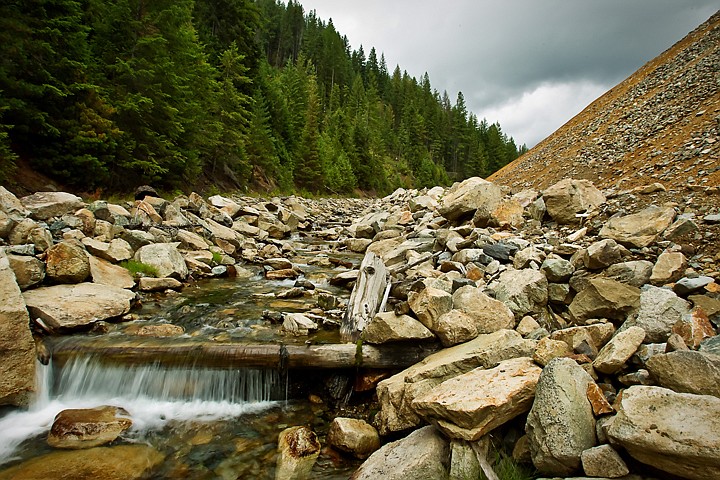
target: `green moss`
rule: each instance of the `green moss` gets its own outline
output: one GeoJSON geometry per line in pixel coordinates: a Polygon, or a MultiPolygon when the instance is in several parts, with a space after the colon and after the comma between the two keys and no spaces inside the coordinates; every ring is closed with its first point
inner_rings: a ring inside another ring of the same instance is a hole
{"type": "Polygon", "coordinates": [[[132,260],[128,260],[120,263],[120,265],[128,270],[134,278],[143,277],[158,277],[158,271],[155,267],[138,261],[132,260]]]}

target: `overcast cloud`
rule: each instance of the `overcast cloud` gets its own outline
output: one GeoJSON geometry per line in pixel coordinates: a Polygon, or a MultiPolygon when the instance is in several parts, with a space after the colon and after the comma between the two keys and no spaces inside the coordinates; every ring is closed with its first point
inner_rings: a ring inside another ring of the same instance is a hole
{"type": "Polygon", "coordinates": [[[347,36],[353,50],[363,45],[366,55],[374,45],[378,54],[384,53],[390,72],[397,65],[418,79],[426,71],[434,88],[441,92],[446,90],[454,102],[458,91],[462,91],[469,111],[491,122],[499,121],[504,132],[514,137],[517,143],[532,147],[575,115],[596,98],[627,77],[644,64],[671,46],[718,10],[718,0],[357,0],[300,0],[306,11],[316,10],[318,17],[326,21],[331,18],[337,30],[347,36]]]}

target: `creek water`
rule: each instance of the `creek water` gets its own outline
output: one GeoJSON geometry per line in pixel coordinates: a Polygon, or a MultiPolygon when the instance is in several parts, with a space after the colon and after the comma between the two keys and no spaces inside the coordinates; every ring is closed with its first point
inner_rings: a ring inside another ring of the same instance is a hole
{"type": "MultiPolygon", "coordinates": [[[[207,367],[196,366],[190,358],[186,364],[160,367],[159,363],[135,364],[116,364],[96,354],[83,354],[81,347],[76,354],[62,362],[49,361],[47,365],[37,364],[37,397],[30,409],[7,409],[0,414],[0,469],[52,451],[45,441],[55,416],[64,409],[111,405],[124,407],[134,423],[117,442],[147,443],[165,455],[165,460],[148,478],[234,479],[239,478],[274,479],[278,433],[289,426],[306,425],[314,429],[323,441],[333,414],[327,404],[308,401],[307,388],[293,389],[290,384],[312,381],[304,372],[280,372],[276,369],[207,367]]],[[[139,310],[133,311],[134,321],[105,326],[108,331],[101,335],[83,334],[50,339],[49,345],[92,339],[98,343],[145,342],[134,334],[139,326],[169,323],[184,326],[183,342],[305,343],[336,343],[339,339],[337,328],[319,331],[307,337],[294,338],[282,333],[279,326],[263,318],[263,312],[306,312],[313,304],[306,296],[279,300],[274,294],[292,287],[294,281],[267,281],[257,276],[241,279],[211,279],[199,281],[178,295],[146,295],[139,310]]],[[[329,286],[328,279],[341,271],[322,261],[327,245],[317,242],[298,250],[293,261],[317,287],[346,300],[350,292],[329,286]]],[[[313,478],[332,479],[346,478],[359,465],[358,461],[324,450],[313,471],[313,478]]],[[[356,264],[362,259],[356,256],[349,259],[356,264]]],[[[151,339],[155,342],[172,341],[168,339],[151,339]]]]}

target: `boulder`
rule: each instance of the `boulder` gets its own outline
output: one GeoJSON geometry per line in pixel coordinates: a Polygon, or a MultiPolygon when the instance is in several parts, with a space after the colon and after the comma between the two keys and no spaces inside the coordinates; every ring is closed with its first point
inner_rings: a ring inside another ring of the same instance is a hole
{"type": "Polygon", "coordinates": [[[475,323],[475,318],[457,309],[454,309],[449,312],[444,314],[439,317],[436,323],[434,332],[440,340],[444,347],[449,347],[461,343],[463,343],[476,337],[479,333],[475,323]]]}
{"type": "Polygon", "coordinates": [[[121,445],[112,447],[98,447],[84,450],[72,451],[60,451],[38,456],[0,472],[0,480],[27,480],[72,478],[76,480],[138,480],[147,478],[154,468],[163,461],[164,456],[154,448],[146,445],[121,445]]]}
{"type": "Polygon", "coordinates": [[[676,322],[671,329],[672,333],[679,335],[687,346],[693,349],[697,349],[705,340],[716,336],[715,330],[708,317],[702,308],[694,308],[690,314],[683,315],[682,319],[676,322]]]}
{"type": "Polygon", "coordinates": [[[81,283],[74,285],[59,285],[26,291],[23,295],[29,311],[31,318],[39,318],[48,326],[53,329],[70,329],[88,325],[95,322],[121,316],[127,313],[135,299],[135,294],[131,291],[111,286],[92,283],[81,283]]]}
{"type": "Polygon", "coordinates": [[[556,255],[546,257],[541,266],[541,270],[545,275],[548,282],[558,283],[563,282],[567,282],[574,272],[574,267],[571,262],[556,255]]]}
{"type": "Polygon", "coordinates": [[[646,332],[645,343],[664,343],[672,332],[672,327],[690,313],[690,304],[676,295],[672,290],[646,285],[641,292],[638,312],[629,318],[620,329],[624,329],[634,326],[639,326],[646,332]]]}
{"type": "Polygon", "coordinates": [[[687,260],[681,252],[663,252],[658,258],[651,272],[650,282],[654,285],[662,285],[674,282],[682,278],[687,267],[687,260]]]}
{"type": "Polygon", "coordinates": [[[301,426],[287,428],[279,434],[278,441],[278,456],[275,475],[275,480],[300,480],[309,479],[312,468],[316,461],[319,455],[321,446],[315,433],[307,427],[301,426]]]}
{"type": "Polygon", "coordinates": [[[498,205],[490,211],[484,208],[478,209],[472,220],[473,224],[479,227],[491,226],[502,229],[507,228],[516,228],[522,225],[524,221],[523,215],[524,211],[524,207],[520,203],[513,199],[501,199],[498,205]]]}
{"type": "Polygon", "coordinates": [[[610,424],[607,434],[612,442],[621,446],[635,459],[669,473],[694,480],[712,480],[720,478],[720,399],[714,396],[677,393],[665,388],[650,386],[632,386],[625,390],[619,403],[618,413],[610,424]]]}
{"type": "Polygon", "coordinates": [[[90,274],[93,283],[111,286],[124,289],[132,289],[135,285],[135,281],[130,273],[127,269],[91,255],[89,256],[90,274]]]}
{"type": "Polygon", "coordinates": [[[492,298],[483,293],[481,289],[469,285],[458,288],[452,296],[452,304],[454,308],[464,313],[473,319],[473,322],[479,334],[486,334],[505,329],[513,329],[515,322],[513,312],[502,302],[492,298]]]}
{"type": "Polygon", "coordinates": [[[457,480],[478,479],[483,478],[481,475],[481,467],[478,461],[477,455],[471,443],[461,440],[451,440],[450,449],[451,449],[450,458],[449,480],[457,480]]]}
{"type": "Polygon", "coordinates": [[[550,338],[554,340],[562,340],[575,350],[585,341],[598,350],[609,341],[615,332],[615,328],[613,324],[609,322],[602,323],[594,323],[590,325],[571,327],[558,330],[551,333],[550,338]]]}
{"type": "Polygon", "coordinates": [[[529,410],[533,400],[536,385],[542,370],[530,358],[522,357],[500,362],[496,367],[489,369],[479,368],[445,381],[412,402],[412,408],[422,417],[435,425],[448,437],[475,441],[504,423],[529,410]]]}
{"type": "Polygon", "coordinates": [[[625,216],[611,218],[602,228],[599,233],[600,237],[612,239],[621,244],[630,247],[640,248],[645,247],[653,243],[673,222],[675,215],[674,209],[670,207],[661,207],[651,206],[637,213],[625,216]]]}
{"type": "Polygon", "coordinates": [[[576,295],[569,307],[569,313],[575,320],[581,322],[593,318],[605,318],[618,321],[624,321],[629,314],[637,310],[640,304],[640,289],[604,278],[594,278],[589,280],[587,286],[576,295]]]}
{"type": "Polygon", "coordinates": [[[135,260],[155,268],[157,271],[157,277],[169,277],[183,280],[187,277],[189,272],[186,264],[177,247],[180,243],[157,243],[144,246],[137,250],[134,256],[135,260]]]}
{"type": "Polygon", "coordinates": [[[0,185],[0,211],[4,212],[10,218],[14,220],[19,220],[30,215],[30,212],[15,195],[4,187],[0,185]]]}
{"type": "Polygon", "coordinates": [[[579,223],[582,217],[578,217],[578,214],[583,214],[596,209],[607,201],[605,197],[589,180],[583,180],[565,179],[551,186],[543,192],[543,199],[549,215],[559,224],[570,224],[579,223]]]}
{"type": "Polygon", "coordinates": [[[138,281],[138,290],[149,292],[156,291],[165,291],[169,289],[176,290],[180,290],[184,285],[177,279],[166,277],[161,278],[147,277],[141,277],[138,281]]]}
{"type": "Polygon", "coordinates": [[[19,221],[15,222],[7,237],[10,245],[19,245],[31,242],[30,241],[30,233],[40,225],[30,218],[24,218],[19,221]]]}
{"type": "Polygon", "coordinates": [[[490,213],[498,206],[503,196],[501,188],[494,184],[478,177],[471,177],[458,184],[453,185],[441,199],[438,211],[441,215],[451,221],[457,220],[474,214],[483,217],[490,217],[490,213]]]}
{"type": "Polygon", "coordinates": [[[607,374],[613,374],[618,372],[629,358],[634,354],[642,343],[645,337],[645,331],[640,327],[634,326],[619,332],[602,348],[593,362],[593,366],[597,371],[607,374]]]}
{"type": "Polygon", "coordinates": [[[376,418],[376,425],[382,435],[407,429],[419,425],[421,420],[411,407],[411,403],[416,397],[429,391],[441,382],[479,367],[492,368],[502,361],[512,358],[531,356],[535,346],[535,342],[523,339],[518,333],[512,330],[500,330],[491,334],[480,335],[475,339],[435,353],[409,368],[379,383],[377,388],[380,410],[376,418]]]}
{"type": "Polygon", "coordinates": [[[586,254],[583,259],[586,268],[592,270],[602,269],[614,264],[621,262],[622,258],[622,253],[624,249],[612,239],[604,239],[591,244],[587,249],[586,254]]]}
{"type": "Polygon", "coordinates": [[[379,344],[398,341],[412,341],[425,340],[434,338],[433,333],[417,320],[409,315],[397,315],[393,312],[383,312],[376,315],[363,331],[363,338],[366,343],[375,344],[379,344]]]}
{"type": "Polygon", "coordinates": [[[7,257],[2,249],[0,249],[0,297],[2,301],[0,305],[0,405],[6,405],[27,406],[35,387],[35,344],[29,326],[29,319],[26,306],[7,257]]]}
{"type": "Polygon", "coordinates": [[[83,246],[77,241],[63,241],[46,250],[46,277],[53,282],[60,283],[69,283],[73,284],[82,282],[90,276],[90,266],[87,252],[83,246]]]}
{"type": "Polygon", "coordinates": [[[448,478],[449,444],[433,426],[426,426],[397,441],[388,443],[371,455],[351,477],[351,480],[405,480],[409,478],[416,480],[442,480],[448,478]]]}
{"type": "Polygon", "coordinates": [[[649,282],[652,273],[653,263],[646,260],[633,261],[618,263],[609,266],[603,273],[604,276],[613,280],[636,287],[641,287],[649,282]]]}
{"type": "Polygon", "coordinates": [[[73,212],[84,207],[84,204],[81,198],[73,194],[62,192],[38,192],[29,196],[23,197],[20,200],[25,208],[30,211],[31,217],[37,220],[45,220],[73,212]]]}
{"type": "Polygon", "coordinates": [[[591,448],[582,452],[581,457],[582,464],[585,474],[592,477],[619,478],[629,474],[629,469],[624,461],[613,447],[606,444],[591,448]]]}
{"type": "Polygon", "coordinates": [[[658,385],[680,393],[690,393],[700,395],[711,395],[720,398],[720,355],[690,350],[680,350],[665,354],[653,355],[646,363],[646,367],[655,379],[658,385]]]}
{"type": "Polygon", "coordinates": [[[596,445],[595,422],[592,407],[586,396],[588,385],[594,381],[575,361],[568,358],[555,358],[544,368],[537,385],[534,403],[527,418],[526,427],[533,464],[541,473],[562,476],[568,476],[580,467],[582,452],[596,445]]]}
{"type": "Polygon", "coordinates": [[[87,237],[81,240],[88,252],[95,256],[106,260],[113,263],[118,263],[133,258],[133,250],[130,244],[126,241],[120,238],[113,239],[109,242],[103,242],[87,237]]]}
{"type": "Polygon", "coordinates": [[[533,354],[533,360],[540,365],[544,367],[554,358],[559,357],[565,357],[573,354],[573,350],[568,343],[560,340],[555,340],[549,337],[545,337],[539,340],[535,351],[533,354]]]}
{"type": "Polygon", "coordinates": [[[9,254],[7,257],[10,267],[14,273],[17,283],[21,290],[25,290],[42,282],[45,277],[45,263],[33,256],[21,255],[15,255],[9,254]]]}
{"type": "Polygon", "coordinates": [[[72,449],[83,449],[97,447],[111,442],[132,425],[128,412],[122,408],[111,406],[103,406],[89,409],[72,409],[64,410],[57,414],[48,435],[47,441],[49,445],[55,448],[72,449]]]}
{"type": "Polygon", "coordinates": [[[334,448],[352,454],[358,458],[364,459],[380,448],[380,439],[377,430],[369,424],[363,420],[350,418],[336,417],[333,420],[328,431],[327,438],[328,444],[334,448]]]}
{"type": "Polygon", "coordinates": [[[33,244],[36,252],[44,252],[53,246],[54,241],[53,240],[52,234],[48,228],[41,226],[31,229],[28,236],[28,242],[33,244]]]}
{"type": "Polygon", "coordinates": [[[285,313],[282,327],[283,331],[290,333],[297,336],[307,335],[310,331],[314,331],[318,329],[318,324],[313,321],[305,315],[298,313],[285,313]]]}
{"type": "Polygon", "coordinates": [[[521,270],[507,270],[501,274],[498,280],[498,284],[494,289],[496,299],[504,303],[518,318],[530,313],[539,313],[544,311],[548,301],[548,282],[544,274],[538,270],[528,269],[521,270]]]}
{"type": "Polygon", "coordinates": [[[417,317],[420,322],[431,331],[437,330],[437,320],[444,314],[449,312],[453,306],[453,296],[448,292],[432,287],[428,287],[418,292],[411,291],[408,295],[408,304],[417,317]]]}

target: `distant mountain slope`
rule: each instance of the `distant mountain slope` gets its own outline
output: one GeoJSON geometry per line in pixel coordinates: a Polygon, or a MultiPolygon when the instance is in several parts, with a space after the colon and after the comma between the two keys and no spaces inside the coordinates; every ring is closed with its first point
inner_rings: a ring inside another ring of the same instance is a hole
{"type": "Polygon", "coordinates": [[[621,192],[659,181],[676,196],[665,196],[669,200],[679,200],[687,191],[708,193],[717,200],[720,175],[720,11],[687,36],[606,93],[531,150],[490,177],[494,182],[510,186],[514,189],[530,188],[543,189],[566,177],[589,179],[602,188],[613,188],[621,192]]]}

